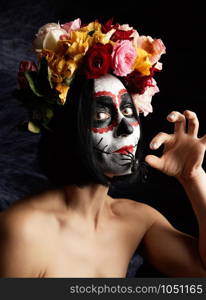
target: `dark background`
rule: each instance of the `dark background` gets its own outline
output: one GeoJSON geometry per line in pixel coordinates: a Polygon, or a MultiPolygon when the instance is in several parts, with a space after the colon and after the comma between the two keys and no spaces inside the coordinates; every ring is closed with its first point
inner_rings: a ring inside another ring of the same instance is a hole
{"type": "MultiPolygon", "coordinates": [[[[163,71],[157,74],[156,78],[160,91],[153,99],[154,113],[142,119],[145,153],[151,153],[148,148],[149,141],[160,131],[172,132],[172,125],[167,122],[166,117],[169,112],[173,110],[181,111],[188,109],[195,111],[200,119],[200,136],[206,132],[205,111],[205,21],[204,10],[201,2],[188,3],[181,7],[178,2],[171,1],[167,2],[153,1],[149,2],[131,1],[118,2],[112,1],[51,1],[47,0],[31,1],[1,1],[0,16],[0,143],[0,189],[1,193],[0,202],[0,210],[5,209],[13,202],[32,193],[38,192],[47,188],[47,180],[41,173],[36,162],[36,146],[39,140],[38,136],[28,133],[20,133],[16,125],[27,115],[24,109],[11,95],[11,91],[16,87],[16,73],[20,60],[29,60],[35,57],[31,50],[31,42],[39,27],[49,22],[58,22],[63,23],[81,17],[83,24],[98,18],[101,22],[113,17],[116,22],[122,24],[127,23],[137,29],[140,35],[149,35],[155,38],[161,38],[166,46],[167,54],[162,56],[163,71]]],[[[126,190],[113,191],[113,196],[126,196],[133,199],[144,202],[158,209],[179,229],[194,235],[198,234],[197,223],[189,202],[181,186],[174,178],[168,177],[150,168],[147,182],[143,185],[138,185],[126,190]]],[[[152,270],[145,269],[147,274],[153,275],[152,270]]]]}

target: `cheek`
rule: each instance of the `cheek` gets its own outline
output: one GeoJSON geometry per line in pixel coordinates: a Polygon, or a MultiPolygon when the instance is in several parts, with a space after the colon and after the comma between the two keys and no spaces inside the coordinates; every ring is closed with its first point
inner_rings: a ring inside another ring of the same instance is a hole
{"type": "Polygon", "coordinates": [[[140,128],[139,124],[135,126],[133,126],[134,130],[133,134],[135,138],[139,140],[140,136],[140,128]]]}
{"type": "Polygon", "coordinates": [[[134,129],[137,127],[139,127],[139,122],[137,120],[129,122],[130,125],[134,127],[134,129]]]}
{"type": "Polygon", "coordinates": [[[137,126],[133,126],[133,132],[125,138],[125,143],[126,143],[130,144],[135,145],[137,146],[140,138],[140,127],[139,125],[137,126]]]}
{"type": "Polygon", "coordinates": [[[140,127],[138,123],[137,124],[137,125],[132,128],[134,129],[133,133],[122,139],[115,139],[114,136],[114,132],[113,130],[109,130],[105,132],[101,133],[100,132],[96,132],[96,130],[92,130],[92,138],[94,146],[99,149],[102,149],[107,146],[115,145],[120,143],[120,144],[124,143],[129,144],[127,143],[134,145],[138,143],[140,136],[140,127]]]}
{"type": "Polygon", "coordinates": [[[108,131],[103,133],[95,132],[92,130],[92,139],[94,144],[97,148],[101,148],[101,149],[107,145],[111,144],[111,143],[113,139],[113,130],[108,131]]]}

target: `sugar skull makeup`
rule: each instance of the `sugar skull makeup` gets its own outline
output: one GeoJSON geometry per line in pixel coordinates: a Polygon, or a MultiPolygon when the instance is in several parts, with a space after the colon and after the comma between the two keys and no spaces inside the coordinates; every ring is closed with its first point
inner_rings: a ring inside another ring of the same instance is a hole
{"type": "Polygon", "coordinates": [[[134,106],[132,99],[125,88],[121,81],[113,75],[108,74],[94,80],[94,97],[95,105],[92,132],[93,143],[98,163],[104,173],[108,175],[124,175],[132,173],[133,169],[136,164],[135,154],[140,136],[140,130],[137,113],[134,106]]]}

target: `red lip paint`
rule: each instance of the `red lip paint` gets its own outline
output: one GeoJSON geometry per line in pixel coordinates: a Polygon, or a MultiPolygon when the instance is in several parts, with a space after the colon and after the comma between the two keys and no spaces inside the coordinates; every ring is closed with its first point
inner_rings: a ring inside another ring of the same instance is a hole
{"type": "Polygon", "coordinates": [[[125,146],[113,152],[115,153],[128,154],[128,152],[133,152],[134,148],[134,146],[132,145],[128,145],[130,146],[125,146]]]}

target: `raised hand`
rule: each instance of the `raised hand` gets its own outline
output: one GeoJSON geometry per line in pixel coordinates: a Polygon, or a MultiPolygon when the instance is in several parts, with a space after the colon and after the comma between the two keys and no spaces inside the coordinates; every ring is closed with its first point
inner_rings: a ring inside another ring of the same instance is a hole
{"type": "Polygon", "coordinates": [[[202,168],[202,164],[206,147],[206,135],[200,138],[198,138],[199,121],[195,113],[191,111],[187,110],[182,113],[175,111],[171,112],[167,117],[167,121],[174,123],[174,134],[169,134],[161,132],[155,136],[152,140],[150,144],[150,148],[154,150],[158,149],[164,143],[164,148],[162,156],[158,157],[153,155],[147,155],[144,160],[151,166],[170,176],[174,176],[181,180],[182,179],[188,179],[192,178],[197,175],[202,168]]]}

